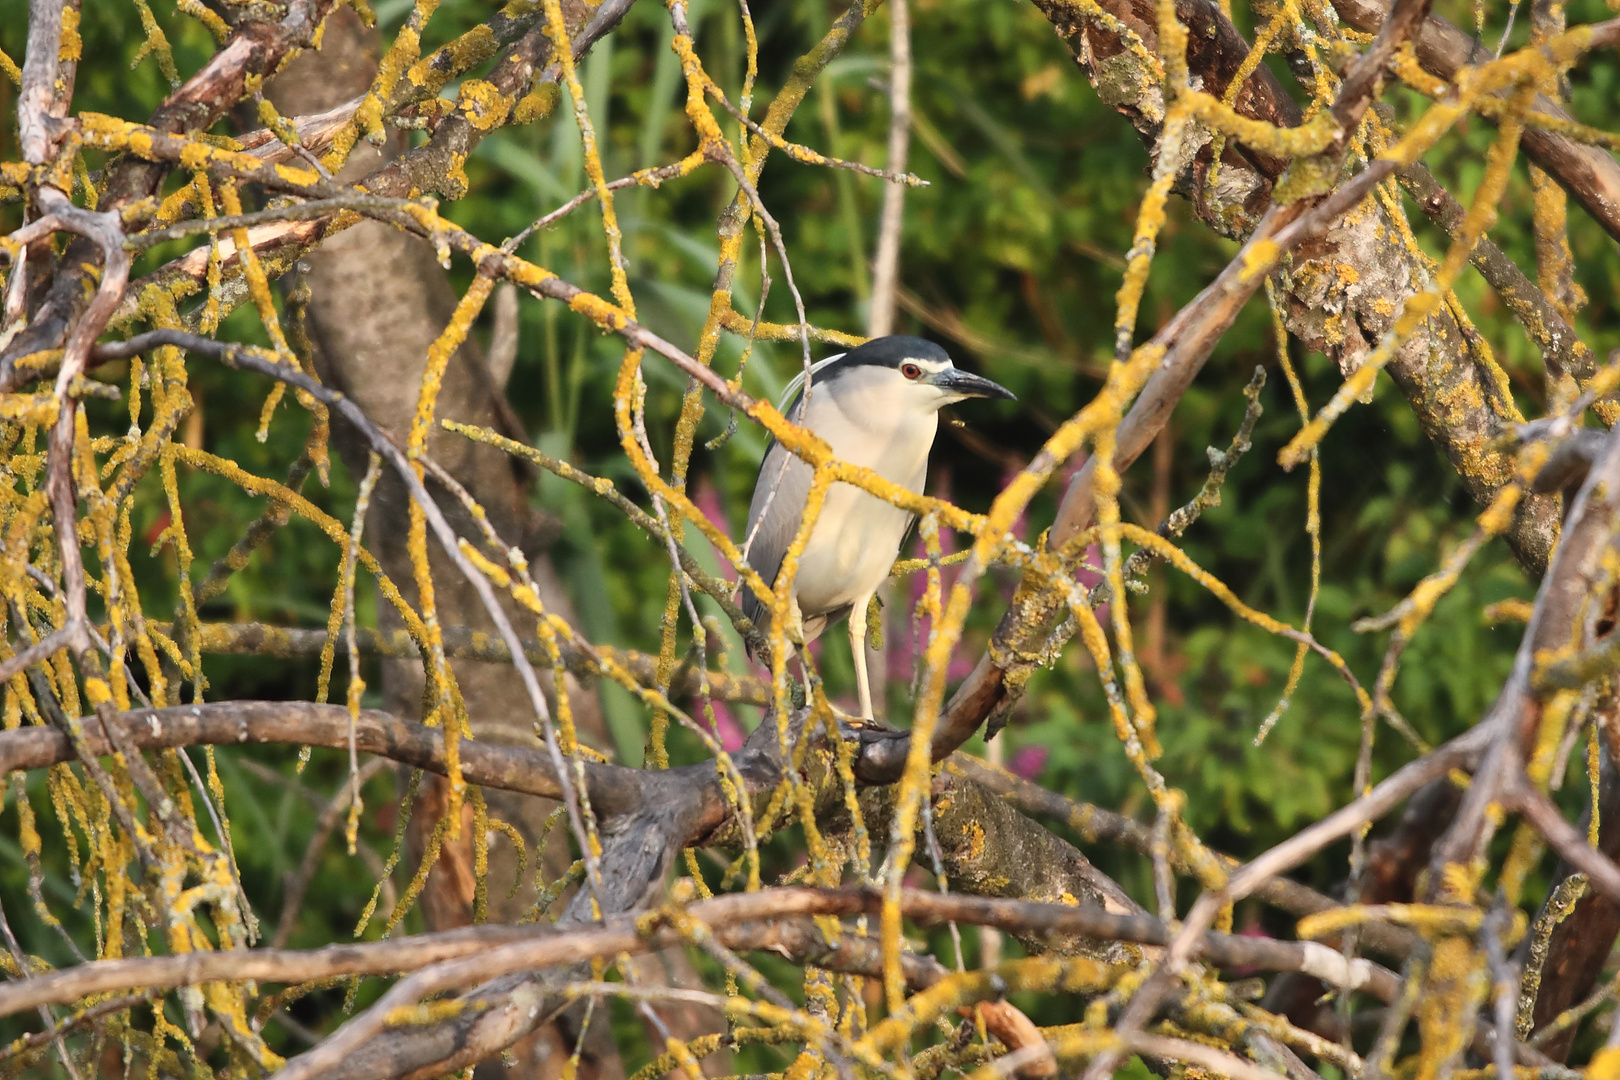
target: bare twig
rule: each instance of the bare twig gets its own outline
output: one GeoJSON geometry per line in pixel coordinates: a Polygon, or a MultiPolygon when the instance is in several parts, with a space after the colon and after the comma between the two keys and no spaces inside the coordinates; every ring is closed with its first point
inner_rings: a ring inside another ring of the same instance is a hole
{"type": "MultiPolygon", "coordinates": [[[[868,327],[868,337],[884,336],[892,332],[895,318],[905,189],[899,183],[885,187],[876,252],[873,262],[873,282],[868,327]]],[[[888,137],[888,168],[895,174],[906,168],[910,129],[911,53],[909,0],[889,0],[891,44],[891,67],[889,83],[890,123],[888,137]]]]}
{"type": "Polygon", "coordinates": [[[1591,885],[1605,893],[1613,900],[1620,901],[1620,867],[1605,855],[1589,845],[1586,840],[1543,793],[1522,783],[1512,795],[1512,803],[1561,856],[1586,876],[1591,885]]]}
{"type": "Polygon", "coordinates": [[[1497,903],[1487,915],[1480,930],[1492,983],[1492,1009],[1494,1021],[1493,1054],[1499,1077],[1513,1076],[1515,1062],[1514,1049],[1519,980],[1513,966],[1509,963],[1502,941],[1504,930],[1510,925],[1511,917],[1505,904],[1497,903]]]}
{"type": "Polygon", "coordinates": [[[0,682],[6,682],[16,673],[43,661],[58,651],[71,645],[75,634],[75,627],[63,626],[16,653],[11,657],[0,663],[0,682]]]}

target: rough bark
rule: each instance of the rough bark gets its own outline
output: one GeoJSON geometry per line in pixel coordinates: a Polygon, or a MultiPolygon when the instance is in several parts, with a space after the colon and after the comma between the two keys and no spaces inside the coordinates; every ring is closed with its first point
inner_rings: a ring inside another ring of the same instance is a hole
{"type": "MultiPolygon", "coordinates": [[[[333,237],[303,261],[304,278],[311,292],[306,325],[325,381],[342,390],[386,430],[403,439],[414,413],[429,349],[449,320],[458,298],[429,243],[382,224],[367,221],[333,237]]],[[[442,431],[429,436],[429,452],[478,499],[501,535],[530,551],[548,609],[569,612],[569,604],[539,546],[548,537],[544,521],[530,506],[507,455],[442,431]]],[[[365,90],[375,69],[375,39],[346,8],[330,18],[321,50],[296,59],[271,87],[278,107],[290,114],[317,112],[365,90]]],[[[536,745],[528,701],[512,668],[453,663],[477,738],[512,745],[536,745]]],[[[470,339],[452,358],[438,400],[437,415],[479,425],[501,426],[481,350],[470,339]]],[[[402,487],[386,478],[377,489],[366,531],[391,576],[415,602],[414,578],[405,547],[408,498],[402,487]]],[[[442,624],[483,629],[490,625],[475,595],[452,570],[433,557],[436,605],[442,624]]],[[[389,711],[408,716],[418,711],[423,681],[419,662],[399,661],[386,664],[385,690],[389,711]]],[[[580,692],[569,695],[589,742],[600,742],[600,716],[593,694],[580,692]]],[[[369,173],[393,147],[375,148],[359,142],[342,179],[369,173]]],[[[530,799],[497,809],[492,795],[491,812],[514,822],[550,812],[530,799]]],[[[367,451],[354,440],[340,437],[339,446],[352,473],[364,472],[367,451]]],[[[458,504],[446,496],[440,503],[457,524],[468,524],[458,504]]],[[[532,894],[497,914],[516,916],[532,898],[532,894]]],[[[518,626],[533,621],[510,611],[518,626]]]]}
{"type": "MultiPolygon", "coordinates": [[[[934,831],[945,876],[951,888],[979,896],[1027,899],[1097,907],[1113,913],[1140,914],[1144,910],[1069,843],[1022,814],[988,788],[969,779],[941,772],[934,782],[931,805],[934,831]]],[[[1101,942],[1071,934],[1061,936],[1017,934],[1018,940],[1032,953],[1056,952],[1065,955],[1083,955],[1113,963],[1134,961],[1130,948],[1117,942],[1101,942]]],[[[863,791],[860,801],[868,830],[875,836],[888,835],[898,790],[892,786],[863,791]]],[[[934,869],[925,842],[918,842],[919,864],[934,869]]]]}

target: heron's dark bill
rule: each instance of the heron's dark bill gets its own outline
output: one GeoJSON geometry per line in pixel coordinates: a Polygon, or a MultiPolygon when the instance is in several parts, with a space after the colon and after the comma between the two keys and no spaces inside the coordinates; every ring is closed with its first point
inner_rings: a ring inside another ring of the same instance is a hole
{"type": "Polygon", "coordinates": [[[951,368],[939,373],[931,380],[938,388],[968,397],[1016,400],[1016,396],[1007,389],[992,381],[975,374],[957,369],[951,368]]]}

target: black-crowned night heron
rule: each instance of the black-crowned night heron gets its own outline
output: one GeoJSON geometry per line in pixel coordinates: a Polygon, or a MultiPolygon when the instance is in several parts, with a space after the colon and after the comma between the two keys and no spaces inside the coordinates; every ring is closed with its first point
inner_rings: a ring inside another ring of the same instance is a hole
{"type": "MultiPolygon", "coordinates": [[[[996,383],[956,368],[941,346],[915,337],[896,335],[877,339],[813,365],[807,400],[801,375],[786,389],[783,413],[827,442],[836,458],[868,468],[909,491],[921,493],[941,407],[970,397],[1014,399],[1014,395],[996,383]]],[[[852,485],[833,484],[802,553],[792,590],[792,617],[804,644],[814,640],[829,624],[847,615],[862,717],[874,717],[865,656],[867,606],[895,562],[915,516],[852,485]]],[[[813,474],[812,467],[773,440],[766,450],[750,506],[744,550],[748,563],[773,587],[785,555],[801,525],[813,474]]],[[[742,611],[764,632],[772,614],[749,589],[742,590],[742,611]]]]}

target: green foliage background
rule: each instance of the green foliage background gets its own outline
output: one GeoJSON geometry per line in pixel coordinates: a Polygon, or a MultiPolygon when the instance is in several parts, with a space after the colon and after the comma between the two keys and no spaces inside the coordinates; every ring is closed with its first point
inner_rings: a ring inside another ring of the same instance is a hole
{"type": "MultiPolygon", "coordinates": [[[[1013,0],[915,0],[913,170],[931,184],[907,194],[901,282],[935,325],[902,311],[900,329],[940,339],[960,362],[1014,389],[1019,406],[970,405],[958,411],[990,455],[942,433],[934,465],[963,506],[985,508],[1009,469],[1097,391],[1112,350],[1113,303],[1149,161],[1130,125],[1100,103],[1039,11],[1013,0]]],[[[1278,700],[1294,647],[1246,626],[1191,581],[1159,572],[1153,588],[1167,601],[1166,680],[1155,687],[1166,777],[1189,794],[1188,820],[1212,844],[1242,856],[1275,842],[1348,799],[1360,725],[1350,692],[1317,658],[1271,739],[1254,748],[1255,729],[1278,700]]],[[[1370,685],[1385,642],[1350,632],[1352,620],[1390,608],[1467,533],[1476,510],[1386,378],[1375,401],[1340,421],[1323,449],[1323,575],[1315,629],[1370,685]]],[[[1255,302],[1227,337],[1175,414],[1171,505],[1190,499],[1206,474],[1204,446],[1226,446],[1244,410],[1240,390],[1257,364],[1270,373],[1254,449],[1231,474],[1222,501],[1185,538],[1186,551],[1253,606],[1298,623],[1310,585],[1304,472],[1282,473],[1274,457],[1299,424],[1278,369],[1268,313],[1255,302]]],[[[525,299],[511,402],[544,447],[643,495],[618,449],[609,403],[622,345],[559,307],[525,299]]],[[[1474,722],[1502,683],[1521,628],[1483,623],[1485,604],[1534,592],[1500,541],[1479,556],[1407,654],[1395,700],[1423,738],[1436,743],[1474,722]]],[[[881,181],[798,165],[775,155],[760,190],[779,219],[812,322],[852,333],[863,330],[881,181]]],[[[733,193],[729,176],[711,167],[659,189],[625,192],[619,202],[633,289],[647,324],[685,348],[695,344],[716,262],[714,219],[733,193]]],[[[655,545],[605,505],[564,484],[541,482],[534,497],[563,523],[553,554],[591,640],[655,650],[668,569],[655,545]]],[[[693,147],[666,15],[649,0],[591,54],[581,71],[610,177],[674,160],[693,147]]],[[[1128,813],[1148,804],[1106,721],[1095,674],[1076,646],[1041,676],[1005,735],[1010,750],[1045,748],[1041,784],[1128,813]]],[[[297,776],[294,752],[219,750],[244,884],[268,926],[315,823],[309,793],[331,794],[347,772],[338,755],[321,753],[297,776]]],[[[498,243],[585,186],[576,130],[565,107],[537,126],[499,131],[468,162],[471,191],[449,214],[480,236],[498,243]]],[[[888,17],[880,11],[824,74],[787,136],[839,157],[885,164],[888,17]]],[[[297,518],[258,553],[204,618],[324,625],[338,552],[297,518]]],[[[143,119],[168,90],[129,6],[91,0],[84,8],[85,57],[75,107],[143,119]]],[[[282,476],[302,441],[304,414],[284,405],[266,444],[252,438],[266,386],[197,362],[206,447],[261,475],[282,476]]],[[[1173,205],[1142,309],[1145,334],[1196,293],[1236,251],[1173,205]]],[[[290,945],[306,947],[349,938],[374,872],[332,842],[290,945]]],[[[1620,344],[1620,258],[1609,239],[1572,208],[1571,241],[1589,302],[1578,323],[1599,356],[1620,344]]],[[[1471,269],[1457,290],[1510,376],[1527,416],[1539,412],[1543,378],[1536,349],[1471,269]]],[[[222,479],[181,472],[190,533],[203,565],[224,552],[262,507],[222,479]]],[[[728,419],[711,408],[700,434],[692,474],[713,488],[733,532],[740,528],[764,436],[747,425],[718,452],[700,448],[728,419]]],[[[840,9],[813,1],[759,5],[760,103],[840,9]]],[[[587,289],[605,293],[605,247],[593,203],[529,242],[525,254],[587,289]]],[[[26,949],[63,964],[74,957],[29,900],[14,818],[0,828],[0,898],[26,949]]],[[[314,693],[314,664],[212,658],[213,696],[303,697],[314,693]]],[[[704,62],[736,99],[745,51],[735,7],[719,0],[692,0],[691,18],[704,62]]],[[[45,834],[46,904],[84,942],[62,842],[37,775],[27,789],[45,834]]],[[[1472,193],[1492,130],[1477,119],[1442,144],[1428,162],[1460,199],[1472,193]]],[[[1528,181],[1521,161],[1493,236],[1522,267],[1533,268],[1528,181]]],[[[1599,121],[1620,90],[1614,58],[1596,55],[1575,74],[1573,108],[1579,119],[1599,121]]],[[[665,460],[684,376],[649,360],[648,429],[665,460]]],[[[185,76],[212,50],[202,27],[163,3],[155,10],[185,76]]],[[[796,346],[758,345],[748,366],[747,388],[774,396],[799,365],[796,346]]],[[[626,694],[608,697],[618,757],[638,763],[645,720],[626,694]]],[[[364,840],[386,853],[395,827],[387,773],[368,789],[364,840]]],[[[487,17],[488,5],[446,0],[426,33],[429,49],[487,17]]],[[[1143,901],[1152,896],[1145,862],[1080,844],[1143,901]]],[[[148,598],[174,598],[174,558],[166,549],[136,560],[148,598]]],[[[1002,576],[984,591],[963,656],[975,657],[1012,583],[1002,576]]],[[[1340,383],[1326,359],[1294,349],[1314,408],[1340,383]]],[[[24,0],[0,0],[0,47],[21,58],[27,18],[24,0]]],[[[1145,461],[1126,475],[1126,515],[1149,526],[1151,466],[1145,461]]],[[[346,521],[355,485],[335,461],[332,487],[305,492],[346,521]]],[[[0,79],[0,152],[15,157],[14,91],[0,79]]],[[[1344,850],[1334,850],[1307,869],[1313,884],[1330,888],[1345,876],[1344,850]]],[[[738,275],[737,310],[751,312],[758,298],[757,248],[738,275]]],[[[1379,774],[1413,754],[1387,727],[1378,734],[1379,774]]],[[[792,322],[790,299],[775,262],[766,318],[792,322]]],[[[838,640],[821,654],[835,687],[848,687],[847,654],[838,640]]],[[[135,520],[137,535],[156,534],[163,502],[154,496],[135,520]]],[[[256,341],[256,319],[239,311],[220,336],[256,341]]],[[[1051,519],[1055,487],[1032,508],[1030,535],[1051,519]]],[[[1603,16],[1601,0],[1570,3],[1571,24],[1603,16]]],[[[741,342],[728,336],[716,366],[734,373],[741,342]]],[[[409,5],[389,0],[377,12],[391,31],[409,5]]],[[[889,698],[890,717],[907,717],[904,679],[889,698]]],[[[1436,5],[1465,26],[1473,20],[1459,0],[1436,5]]],[[[1442,240],[1408,207],[1431,254],[1442,240]]],[[[116,406],[98,406],[95,423],[118,425],[116,406]]],[[[330,1028],[339,1018],[300,1010],[307,1023],[330,1028]]],[[[3,206],[0,227],[16,227],[18,207],[3,206]]],[[[1241,29],[1252,29],[1247,4],[1234,4],[1241,29]]],[[[791,866],[794,852],[778,844],[778,870],[791,866]]],[[[19,780],[0,813],[16,815],[19,780]]],[[[1144,619],[1153,594],[1130,601],[1144,619]]],[[[160,248],[136,272],[174,252],[160,248]]]]}

